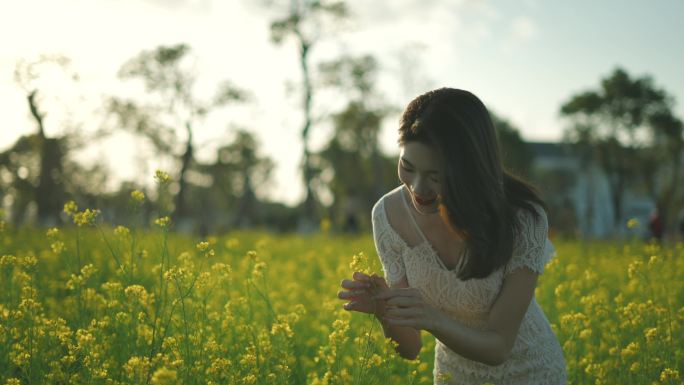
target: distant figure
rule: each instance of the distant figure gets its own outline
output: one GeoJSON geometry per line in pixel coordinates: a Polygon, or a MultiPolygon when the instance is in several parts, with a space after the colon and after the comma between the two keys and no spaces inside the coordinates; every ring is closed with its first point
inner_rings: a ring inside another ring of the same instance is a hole
{"type": "Polygon", "coordinates": [[[359,225],[357,217],[357,212],[358,214],[360,204],[359,200],[355,194],[350,194],[347,198],[345,202],[343,210],[344,212],[344,224],[343,228],[345,232],[356,233],[359,231],[359,225]]]}
{"type": "Polygon", "coordinates": [[[649,221],[649,228],[651,233],[651,237],[655,239],[660,243],[662,241],[663,233],[663,222],[660,214],[660,210],[656,208],[651,214],[649,221]]]}

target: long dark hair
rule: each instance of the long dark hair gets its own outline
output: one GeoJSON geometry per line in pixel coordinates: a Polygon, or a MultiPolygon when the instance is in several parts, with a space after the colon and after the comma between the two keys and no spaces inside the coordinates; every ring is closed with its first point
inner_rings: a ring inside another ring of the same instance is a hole
{"type": "Polygon", "coordinates": [[[534,202],[546,209],[546,205],[535,188],[529,183],[505,170],[502,164],[496,131],[486,107],[474,94],[464,90],[449,88],[440,88],[420,95],[411,101],[402,114],[399,130],[399,146],[411,141],[421,142],[434,148],[442,166],[441,187],[439,206],[440,215],[453,231],[465,240],[468,253],[457,274],[460,279],[483,278],[509,261],[512,255],[516,234],[519,230],[515,215],[518,209],[529,210],[536,218],[538,214],[530,202],[534,202]]]}

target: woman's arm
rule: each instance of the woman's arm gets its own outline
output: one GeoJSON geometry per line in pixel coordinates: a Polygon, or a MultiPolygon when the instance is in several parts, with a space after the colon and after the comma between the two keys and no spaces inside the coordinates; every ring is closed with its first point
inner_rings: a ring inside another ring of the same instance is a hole
{"type": "Polygon", "coordinates": [[[432,334],[451,350],[468,359],[494,366],[502,364],[509,356],[515,341],[520,325],[534,295],[538,274],[528,269],[519,269],[507,276],[499,296],[492,307],[485,330],[478,330],[462,324],[425,302],[419,291],[412,289],[391,289],[376,296],[377,299],[384,299],[388,307],[383,317],[385,323],[394,327],[408,327],[426,330],[432,334]]]}
{"type": "MultiPolygon", "coordinates": [[[[387,323],[382,317],[385,312],[385,301],[372,299],[373,295],[382,293],[391,289],[387,285],[385,279],[374,274],[370,276],[360,272],[354,272],[352,276],[353,280],[343,280],[341,285],[345,290],[338,292],[338,298],[350,301],[344,305],[344,309],[350,311],[355,311],[372,314],[380,321],[386,338],[390,338],[399,345],[396,348],[397,353],[404,358],[409,359],[415,359],[418,355],[422,345],[420,331],[413,328],[393,325],[387,323]]],[[[398,289],[407,288],[408,284],[405,277],[392,285],[392,287],[398,289]]]]}
{"type": "MultiPolygon", "coordinates": [[[[396,348],[397,353],[402,357],[406,359],[413,360],[417,358],[422,346],[422,341],[420,331],[411,327],[394,326],[386,322],[382,319],[382,315],[374,314],[382,326],[385,337],[390,338],[398,344],[396,348]]],[[[405,277],[403,279],[392,286],[392,288],[408,288],[408,283],[405,277]]],[[[383,279],[378,277],[376,278],[383,279]]]]}

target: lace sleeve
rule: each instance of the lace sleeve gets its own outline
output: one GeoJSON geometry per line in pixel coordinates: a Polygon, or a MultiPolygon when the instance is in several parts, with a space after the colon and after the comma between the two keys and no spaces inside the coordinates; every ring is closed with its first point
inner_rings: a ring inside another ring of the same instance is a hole
{"type": "Polygon", "coordinates": [[[539,274],[542,274],[546,265],[555,255],[555,251],[552,244],[548,239],[548,220],[545,212],[537,203],[533,205],[538,214],[538,218],[526,210],[520,209],[517,215],[519,226],[519,232],[514,243],[513,254],[505,269],[504,275],[511,273],[517,268],[526,267],[539,274]]]}
{"type": "Polygon", "coordinates": [[[397,239],[398,235],[391,229],[387,220],[383,202],[384,197],[376,203],[372,209],[372,226],[374,241],[377,253],[381,262],[385,278],[391,287],[405,277],[405,269],[403,260],[401,255],[402,247],[399,239],[397,239]]]}

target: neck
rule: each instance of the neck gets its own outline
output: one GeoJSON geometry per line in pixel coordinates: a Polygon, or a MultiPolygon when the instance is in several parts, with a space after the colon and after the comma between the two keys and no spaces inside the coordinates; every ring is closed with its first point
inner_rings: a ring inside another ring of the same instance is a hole
{"type": "MultiPolygon", "coordinates": [[[[408,200],[409,204],[409,205],[413,210],[415,212],[419,215],[426,218],[427,219],[431,219],[437,217],[439,217],[439,211],[438,209],[432,212],[425,212],[418,208],[417,204],[412,197],[410,192],[406,191],[404,195],[406,200],[408,200]]],[[[407,190],[405,187],[401,189],[403,190],[407,190]]]]}

